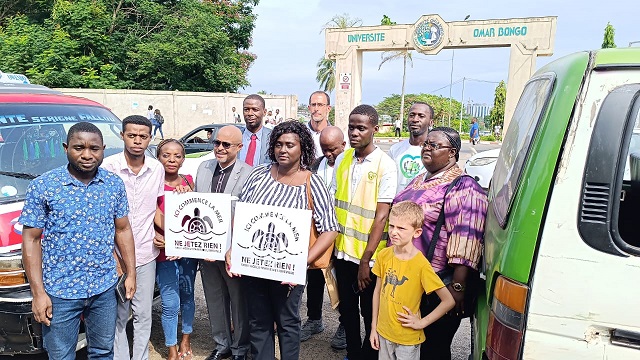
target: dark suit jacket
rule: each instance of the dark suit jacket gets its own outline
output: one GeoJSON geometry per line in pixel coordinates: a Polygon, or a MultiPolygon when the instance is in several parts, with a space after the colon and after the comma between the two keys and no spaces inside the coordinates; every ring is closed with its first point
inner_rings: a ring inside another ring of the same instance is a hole
{"type": "MultiPolygon", "coordinates": [[[[244,162],[238,159],[237,159],[230,178],[227,183],[223,192],[227,194],[231,194],[233,196],[239,196],[242,190],[243,185],[253,168],[244,162]]],[[[198,168],[196,178],[195,191],[200,192],[211,192],[212,180],[214,172],[218,164],[217,159],[213,159],[202,162],[198,168]]]]}

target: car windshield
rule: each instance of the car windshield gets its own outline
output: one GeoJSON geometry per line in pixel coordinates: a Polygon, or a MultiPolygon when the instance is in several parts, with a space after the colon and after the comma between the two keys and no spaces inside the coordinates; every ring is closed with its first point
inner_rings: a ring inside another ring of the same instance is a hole
{"type": "Polygon", "coordinates": [[[81,121],[88,121],[97,126],[102,132],[106,146],[105,157],[123,151],[123,143],[119,135],[121,128],[121,121],[107,109],[95,106],[58,104],[31,104],[27,103],[11,104],[0,104],[0,204],[23,200],[29,181],[49,170],[67,164],[67,159],[62,144],[66,140],[67,132],[71,126],[81,121]]]}

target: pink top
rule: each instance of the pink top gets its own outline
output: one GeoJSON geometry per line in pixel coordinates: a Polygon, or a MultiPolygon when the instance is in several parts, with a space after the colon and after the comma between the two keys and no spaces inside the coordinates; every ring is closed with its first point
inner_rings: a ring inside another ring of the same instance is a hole
{"type": "MultiPolygon", "coordinates": [[[[164,215],[165,211],[165,198],[164,194],[158,198],[158,207],[164,215]]],[[[181,185],[185,186],[189,186],[190,183],[192,187],[194,183],[192,175],[183,175],[188,180],[188,184],[183,178],[181,185]]],[[[156,259],[157,262],[161,262],[166,261],[166,257],[164,249],[160,249],[159,255],[156,259]]],[[[164,187],[164,191],[171,191],[175,190],[175,187],[170,186],[165,183],[164,187]]],[[[164,231],[156,226],[156,230],[161,234],[164,235],[164,231]]]]}
{"type": "Polygon", "coordinates": [[[158,198],[164,194],[164,169],[160,162],[146,155],[144,165],[137,175],[132,172],[127,163],[123,152],[107,157],[103,162],[102,167],[118,175],[123,181],[125,185],[130,211],[128,217],[132,229],[135,244],[136,266],[142,266],[156,259],[159,251],[152,243],[155,236],[154,221],[158,198]]]}

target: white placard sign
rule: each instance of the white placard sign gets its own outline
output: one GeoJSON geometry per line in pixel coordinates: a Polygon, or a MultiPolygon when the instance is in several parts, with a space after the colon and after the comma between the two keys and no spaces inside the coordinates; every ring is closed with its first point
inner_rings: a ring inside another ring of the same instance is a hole
{"type": "Polygon", "coordinates": [[[307,260],[312,211],[304,209],[294,209],[272,206],[244,203],[236,203],[232,246],[231,269],[233,273],[298,284],[305,284],[307,267],[307,260]]]}
{"type": "Polygon", "coordinates": [[[181,194],[165,191],[165,252],[167,256],[177,256],[201,259],[224,260],[225,254],[229,247],[231,215],[231,198],[230,194],[189,192],[181,194]]]}

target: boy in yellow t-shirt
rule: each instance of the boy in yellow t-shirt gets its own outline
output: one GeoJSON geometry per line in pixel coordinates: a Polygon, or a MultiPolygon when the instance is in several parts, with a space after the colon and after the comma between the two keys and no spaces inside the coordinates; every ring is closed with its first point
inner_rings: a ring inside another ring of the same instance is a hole
{"type": "Polygon", "coordinates": [[[379,360],[419,359],[420,355],[420,345],[425,339],[423,329],[437,320],[454,307],[455,301],[425,257],[413,244],[413,239],[421,235],[424,216],[421,207],[412,201],[404,201],[393,205],[389,217],[389,238],[393,246],[380,251],[372,271],[377,277],[373,300],[372,328],[370,338],[372,348],[379,351],[379,360]],[[434,292],[440,297],[441,303],[430,313],[421,318],[419,308],[422,294],[434,292]]]}

